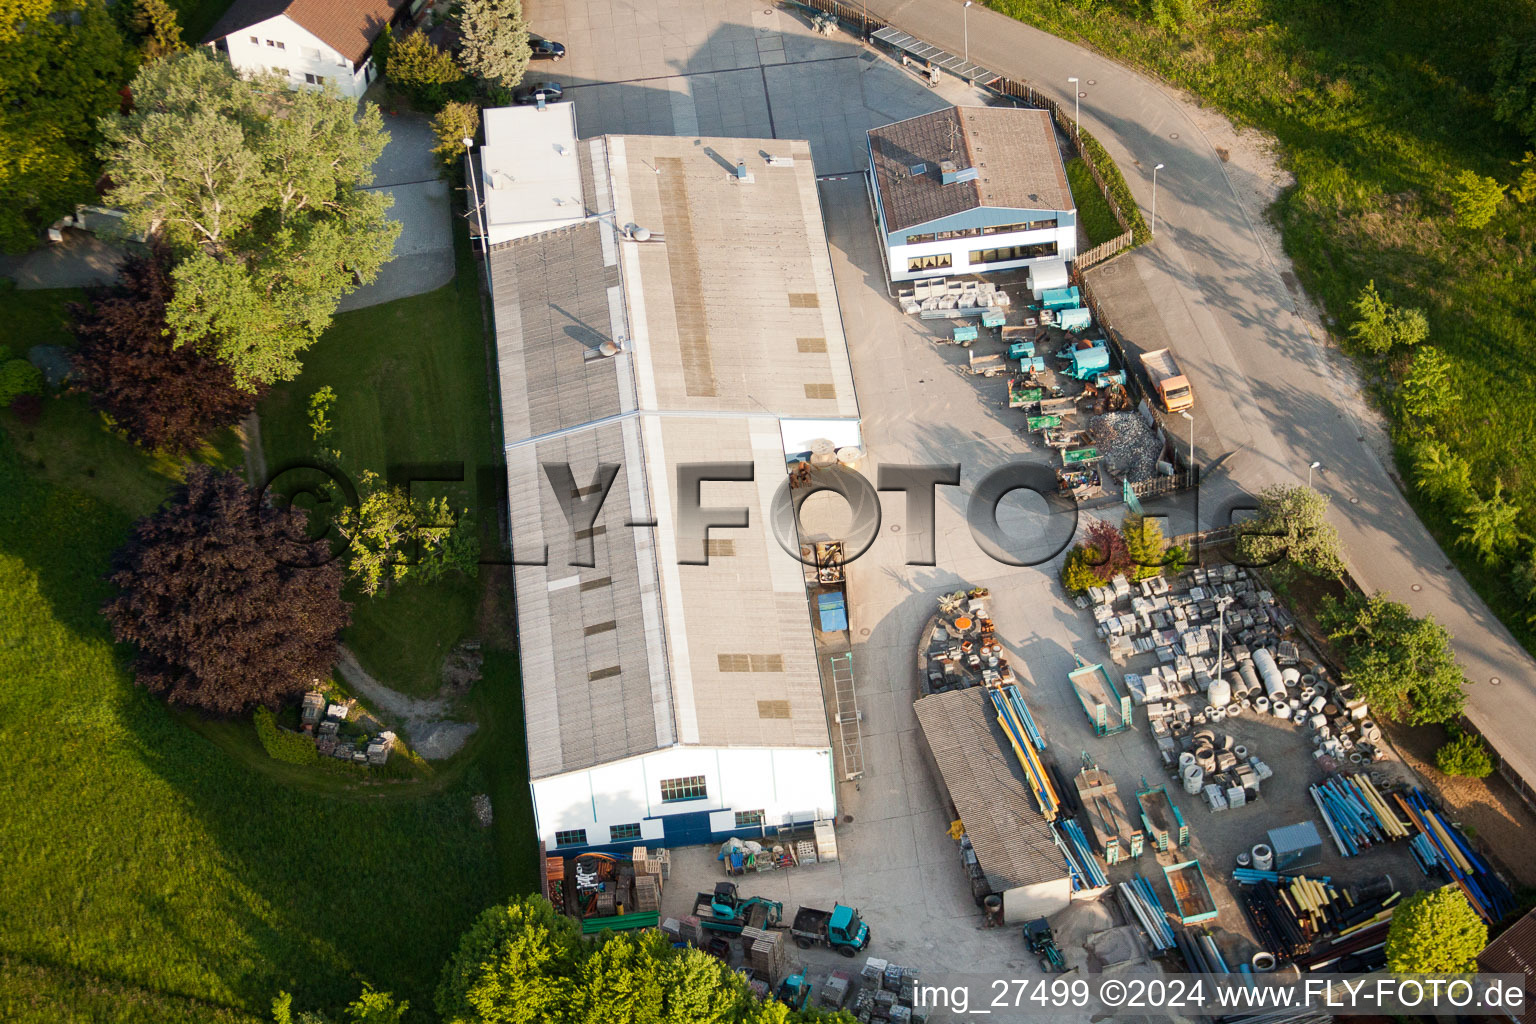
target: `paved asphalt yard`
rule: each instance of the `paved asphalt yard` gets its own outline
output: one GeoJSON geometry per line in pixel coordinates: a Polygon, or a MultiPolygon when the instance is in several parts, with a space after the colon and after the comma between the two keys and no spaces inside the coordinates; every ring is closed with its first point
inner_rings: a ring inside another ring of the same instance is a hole
{"type": "MultiPolygon", "coordinates": [[[[962,375],[963,350],[933,345],[940,327],[901,315],[889,297],[863,182],[864,129],[955,103],[981,103],[985,98],[951,78],[933,90],[845,34],[818,37],[798,15],[746,1],[663,3],[641,12],[621,0],[527,0],[531,29],[566,44],[569,57],[534,74],[561,81],[574,98],[581,136],[617,132],[809,138],[818,173],[833,265],[858,389],[869,457],[861,469],[872,478],[880,463],[962,462],[966,487],[1002,463],[1038,456],[1015,431],[1019,415],[1001,407],[1005,383],[962,375]]],[[[936,567],[904,565],[909,537],[901,494],[883,495],[884,525],[871,551],[848,568],[851,637],[863,724],[865,776],[840,786],[839,863],[741,878],[742,891],[784,901],[786,908],[842,902],[860,908],[874,933],[870,954],[930,972],[963,971],[1032,976],[1040,971],[1015,929],[985,930],[964,879],[940,789],[924,760],[912,702],[917,695],[916,652],[920,632],[941,592],[982,585],[993,590],[993,616],[1058,760],[1069,774],[1085,749],[1131,794],[1143,776],[1153,785],[1164,780],[1145,726],[1109,739],[1094,738],[1065,678],[1075,652],[1097,662],[1105,657],[1089,616],[1064,600],[1055,584],[1056,565],[1011,569],[978,550],[963,519],[965,489],[941,488],[935,533],[936,567]]],[[[1276,769],[1269,798],[1218,816],[1186,804],[1198,854],[1224,874],[1234,850],[1263,840],[1262,830],[1305,818],[1303,779],[1314,770],[1296,735],[1256,738],[1258,753],[1276,769]]],[[[724,877],[711,848],[676,850],[663,915],[690,913],[694,894],[724,877]]],[[[1013,537],[1037,535],[1040,509],[1008,501],[1001,520],[1013,537]]],[[[1152,279],[1144,285],[1159,309],[1198,282],[1152,279]]],[[[824,966],[849,964],[827,951],[796,955],[824,966]]],[[[1217,927],[1239,925],[1242,916],[1228,903],[1217,927]]],[[[1154,877],[1160,875],[1150,853],[1134,866],[1154,877]]],[[[1400,869],[1396,862],[1360,865],[1368,873],[1400,869]]],[[[826,514],[834,535],[837,509],[814,509],[808,515],[826,514]]],[[[973,58],[981,35],[972,24],[973,58]]]]}

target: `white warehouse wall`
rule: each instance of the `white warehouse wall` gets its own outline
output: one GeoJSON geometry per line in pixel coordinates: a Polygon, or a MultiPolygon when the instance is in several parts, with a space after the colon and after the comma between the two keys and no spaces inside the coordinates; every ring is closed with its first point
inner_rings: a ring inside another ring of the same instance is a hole
{"type": "Polygon", "coordinates": [[[1071,883],[1063,868],[1063,876],[1058,879],[1015,888],[1003,893],[1003,920],[1005,924],[1021,924],[1042,917],[1049,917],[1067,908],[1071,901],[1071,883]]]}
{"type": "Polygon", "coordinates": [[[295,88],[305,86],[305,73],[323,76],[342,95],[354,98],[361,96],[367,87],[367,69],[371,68],[371,58],[354,73],[351,62],[310,32],[285,16],[278,16],[239,30],[225,37],[232,65],[239,70],[251,72],[281,68],[288,72],[289,84],[295,88]],[[284,42],[284,49],[266,46],[268,39],[284,42]],[[312,51],[319,53],[314,59],[306,55],[312,51]]]}
{"type": "MultiPolygon", "coordinates": [[[[830,749],[684,747],[680,746],[531,782],[539,838],[548,850],[555,851],[555,832],[585,828],[588,846],[602,846],[610,844],[609,826],[640,823],[644,840],[661,840],[664,816],[708,812],[762,810],[768,827],[792,820],[801,822],[836,816],[836,800],[830,749]],[[701,799],[662,803],[661,780],[703,775],[708,795],[701,799]]],[[[724,815],[712,817],[712,831],[729,831],[724,815]]]]}

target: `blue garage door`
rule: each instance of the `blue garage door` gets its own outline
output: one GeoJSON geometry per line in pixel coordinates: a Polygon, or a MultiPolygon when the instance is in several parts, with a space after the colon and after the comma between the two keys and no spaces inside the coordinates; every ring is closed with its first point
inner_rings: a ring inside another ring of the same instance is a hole
{"type": "Polygon", "coordinates": [[[662,818],[664,832],[663,843],[668,846],[676,846],[700,844],[710,841],[711,833],[709,820],[711,811],[705,810],[667,815],[662,818]]]}

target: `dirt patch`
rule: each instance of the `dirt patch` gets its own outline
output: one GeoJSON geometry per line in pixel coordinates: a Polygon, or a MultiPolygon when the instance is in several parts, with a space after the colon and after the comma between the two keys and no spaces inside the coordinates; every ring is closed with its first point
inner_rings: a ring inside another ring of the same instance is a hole
{"type": "Polygon", "coordinates": [[[477,728],[476,723],[451,720],[447,717],[452,703],[451,696],[443,693],[428,699],[410,697],[380,683],[364,670],[350,650],[343,646],[339,650],[337,668],[345,683],[378,711],[394,719],[410,736],[413,749],[423,757],[432,760],[446,759],[458,751],[477,728]]]}
{"type": "Polygon", "coordinates": [[[479,640],[464,641],[457,645],[445,656],[441,670],[442,686],[440,695],[460,695],[467,692],[481,677],[484,658],[479,640]]]}
{"type": "Polygon", "coordinates": [[[480,570],[483,583],[477,617],[477,630],[484,643],[498,650],[517,651],[517,637],[515,607],[513,601],[513,576],[511,566],[481,565],[480,570]]]}

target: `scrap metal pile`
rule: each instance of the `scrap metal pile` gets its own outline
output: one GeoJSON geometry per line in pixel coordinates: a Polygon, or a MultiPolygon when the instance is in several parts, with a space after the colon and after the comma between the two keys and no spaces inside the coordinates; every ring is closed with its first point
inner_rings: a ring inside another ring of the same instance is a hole
{"type": "Polygon", "coordinates": [[[1151,479],[1157,473],[1157,462],[1164,446],[1138,413],[1128,412],[1109,412],[1089,419],[1089,430],[1096,446],[1105,457],[1110,471],[1116,476],[1134,483],[1151,479]]]}

